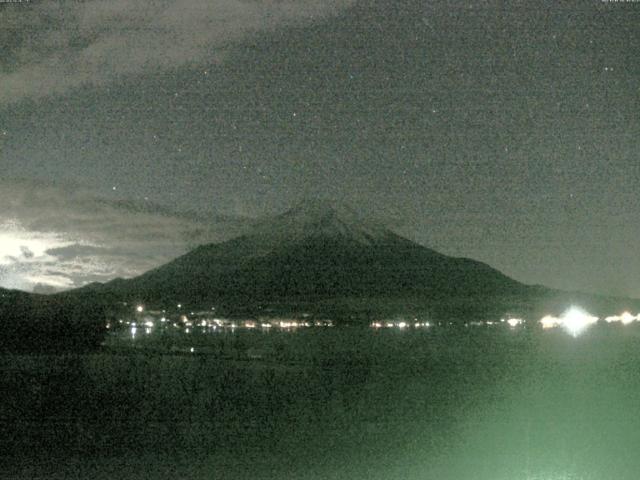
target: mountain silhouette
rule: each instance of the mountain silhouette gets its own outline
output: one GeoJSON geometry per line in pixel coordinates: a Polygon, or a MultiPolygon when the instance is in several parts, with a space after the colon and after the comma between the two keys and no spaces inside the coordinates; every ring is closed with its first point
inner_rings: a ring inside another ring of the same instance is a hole
{"type": "Polygon", "coordinates": [[[228,301],[240,304],[259,301],[313,301],[334,298],[415,296],[434,299],[450,297],[522,294],[531,288],[512,279],[483,263],[469,259],[447,256],[397,235],[380,224],[364,219],[350,208],[321,200],[307,200],[281,214],[256,223],[247,234],[222,243],[204,245],[160,267],[128,280],[118,279],[99,287],[93,286],[89,288],[131,300],[172,306],[179,302],[202,306],[221,301],[228,301]]]}

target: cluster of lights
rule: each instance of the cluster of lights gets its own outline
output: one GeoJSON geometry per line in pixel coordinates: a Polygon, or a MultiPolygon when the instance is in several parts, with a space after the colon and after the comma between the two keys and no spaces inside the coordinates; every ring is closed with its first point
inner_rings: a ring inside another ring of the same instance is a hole
{"type": "Polygon", "coordinates": [[[503,320],[512,328],[514,328],[524,323],[524,320],[520,318],[507,318],[509,319],[503,320]]]}
{"type": "MultiPolygon", "coordinates": [[[[161,325],[169,323],[176,328],[183,328],[185,333],[190,333],[193,327],[215,330],[229,328],[233,330],[237,328],[252,329],[270,329],[274,327],[284,330],[295,329],[305,327],[331,327],[335,325],[332,320],[318,320],[312,321],[308,319],[303,320],[293,319],[273,319],[234,321],[218,318],[192,318],[199,316],[193,312],[190,312],[191,317],[186,314],[179,315],[179,319],[172,321],[165,316],[166,311],[162,310],[163,317],[154,320],[151,315],[147,315],[141,320],[139,316],[137,321],[119,319],[119,323],[129,325],[131,330],[131,335],[134,339],[140,326],[144,326],[147,334],[151,333],[151,329],[155,327],[158,319],[161,325]]],[[[136,314],[141,314],[145,312],[144,305],[137,305],[133,308],[136,314]]],[[[310,316],[308,314],[303,314],[304,319],[310,316]]],[[[182,304],[177,304],[178,308],[184,307],[182,304]]],[[[149,314],[160,313],[149,311],[149,314]]],[[[111,327],[110,323],[107,328],[111,327]]],[[[211,310],[215,310],[214,306],[211,310]]]]}
{"type": "Polygon", "coordinates": [[[426,328],[432,325],[428,322],[418,322],[410,323],[405,321],[395,322],[385,322],[375,321],[370,324],[371,327],[376,329],[383,328],[394,328],[405,329],[410,327],[417,328],[426,328]]]}
{"type": "Polygon", "coordinates": [[[561,325],[562,322],[560,318],[549,315],[543,317],[540,321],[540,323],[543,329],[547,329],[554,328],[560,325],[561,325]]]}
{"type": "MultiPolygon", "coordinates": [[[[317,320],[312,322],[308,320],[247,320],[236,323],[222,318],[204,319],[194,322],[185,315],[181,315],[178,323],[172,323],[176,327],[185,327],[185,332],[190,333],[190,327],[196,326],[213,329],[222,328],[270,329],[274,327],[285,330],[295,329],[303,327],[322,327],[333,326],[333,322],[328,320],[317,320]]],[[[578,307],[571,307],[559,317],[550,315],[544,316],[539,322],[543,329],[562,327],[575,337],[592,325],[598,322],[599,318],[591,315],[578,307]]],[[[429,322],[422,322],[415,318],[413,322],[405,321],[374,321],[370,325],[374,329],[387,328],[407,329],[412,328],[427,328],[433,325],[429,322]]],[[[620,315],[609,316],[604,319],[607,323],[619,323],[626,325],[636,322],[640,322],[640,313],[635,316],[628,312],[624,312],[620,315]]],[[[512,318],[504,318],[499,321],[471,322],[464,325],[483,325],[506,324],[513,328],[523,325],[526,321],[521,318],[510,317],[512,318]]],[[[144,326],[146,334],[150,333],[155,324],[152,318],[147,317],[144,322],[126,322],[131,328],[131,336],[135,337],[139,326],[144,326]]],[[[146,311],[144,305],[136,305],[135,313],[141,314],[146,311]]],[[[164,315],[159,322],[164,323],[169,321],[164,315]]],[[[178,308],[183,307],[179,303],[178,308]]],[[[118,321],[122,324],[123,320],[118,321]]]]}
{"type": "Polygon", "coordinates": [[[640,314],[634,316],[628,312],[624,312],[623,314],[606,317],[605,320],[608,324],[609,323],[619,322],[625,325],[632,323],[636,321],[640,321],[640,314]]]}
{"type": "Polygon", "coordinates": [[[539,321],[544,329],[554,328],[559,326],[562,327],[575,337],[589,327],[596,323],[599,319],[576,307],[572,307],[559,317],[547,315],[539,321]]]}
{"type": "MultiPolygon", "coordinates": [[[[575,336],[583,331],[590,326],[598,322],[599,318],[591,315],[576,307],[572,307],[560,317],[548,315],[542,318],[540,322],[544,329],[548,329],[558,327],[563,327],[570,333],[575,336]]],[[[640,320],[640,314],[634,316],[630,312],[625,312],[620,315],[607,316],[604,320],[608,323],[619,323],[627,325],[640,320]]]]}
{"type": "Polygon", "coordinates": [[[278,327],[282,329],[294,329],[298,328],[321,327],[333,327],[334,325],[333,321],[329,320],[321,320],[311,321],[307,320],[303,321],[299,320],[276,320],[272,321],[262,321],[260,325],[264,328],[278,327]]]}
{"type": "Polygon", "coordinates": [[[307,327],[311,325],[305,322],[300,322],[293,320],[290,321],[281,321],[277,322],[277,326],[283,329],[295,328],[302,327],[307,327]]]}

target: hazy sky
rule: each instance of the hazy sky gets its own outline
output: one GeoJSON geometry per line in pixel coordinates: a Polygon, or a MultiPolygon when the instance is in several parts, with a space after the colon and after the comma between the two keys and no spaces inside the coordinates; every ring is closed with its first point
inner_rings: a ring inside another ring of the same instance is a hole
{"type": "Polygon", "coordinates": [[[282,211],[306,194],[332,195],[367,214],[388,219],[403,233],[444,253],[480,259],[521,281],[569,289],[640,296],[640,89],[640,3],[624,2],[536,0],[526,1],[185,0],[97,1],[0,3],[0,285],[29,289],[38,283],[66,287],[120,275],[131,276],[201,243],[228,237],[236,228],[214,214],[255,217],[282,211]]]}

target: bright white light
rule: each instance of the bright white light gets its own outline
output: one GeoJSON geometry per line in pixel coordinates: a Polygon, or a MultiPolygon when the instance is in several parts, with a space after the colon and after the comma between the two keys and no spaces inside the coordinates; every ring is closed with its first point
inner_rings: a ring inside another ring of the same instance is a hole
{"type": "Polygon", "coordinates": [[[144,307],[142,305],[138,305],[136,308],[136,310],[138,313],[142,313],[144,311],[144,307]]]}
{"type": "Polygon", "coordinates": [[[632,315],[627,311],[623,313],[620,318],[621,322],[625,325],[629,324],[635,321],[636,319],[636,317],[632,315]]]}
{"type": "MultiPolygon", "coordinates": [[[[572,307],[559,317],[548,315],[544,317],[540,320],[543,329],[547,329],[561,326],[571,334],[571,335],[576,336],[584,331],[584,330],[598,321],[598,317],[594,317],[581,309],[576,307],[572,307]]],[[[611,317],[607,317],[606,321],[612,321],[611,317]]]]}
{"type": "Polygon", "coordinates": [[[400,322],[398,325],[398,327],[402,329],[407,327],[407,323],[405,322],[400,322]]]}
{"type": "Polygon", "coordinates": [[[597,322],[598,318],[591,315],[576,307],[572,307],[567,311],[565,312],[561,318],[562,324],[565,329],[574,336],[576,336],[584,331],[588,327],[597,322]]]}
{"type": "Polygon", "coordinates": [[[145,326],[150,328],[154,327],[154,323],[151,321],[146,321],[145,324],[145,326]]]}
{"type": "Polygon", "coordinates": [[[518,318],[510,318],[506,320],[509,326],[513,328],[523,323],[523,320],[518,318]]]}

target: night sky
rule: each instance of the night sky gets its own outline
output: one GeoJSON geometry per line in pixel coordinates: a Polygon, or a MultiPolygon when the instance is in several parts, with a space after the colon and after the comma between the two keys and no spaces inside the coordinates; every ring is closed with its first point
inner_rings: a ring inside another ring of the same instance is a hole
{"type": "Polygon", "coordinates": [[[410,238],[447,254],[482,260],[518,280],[567,289],[640,297],[640,13],[640,3],[592,0],[468,1],[241,0],[108,1],[0,3],[0,286],[44,291],[141,273],[199,244],[228,238],[251,218],[280,213],[307,196],[332,197],[384,222],[410,238]]]}

